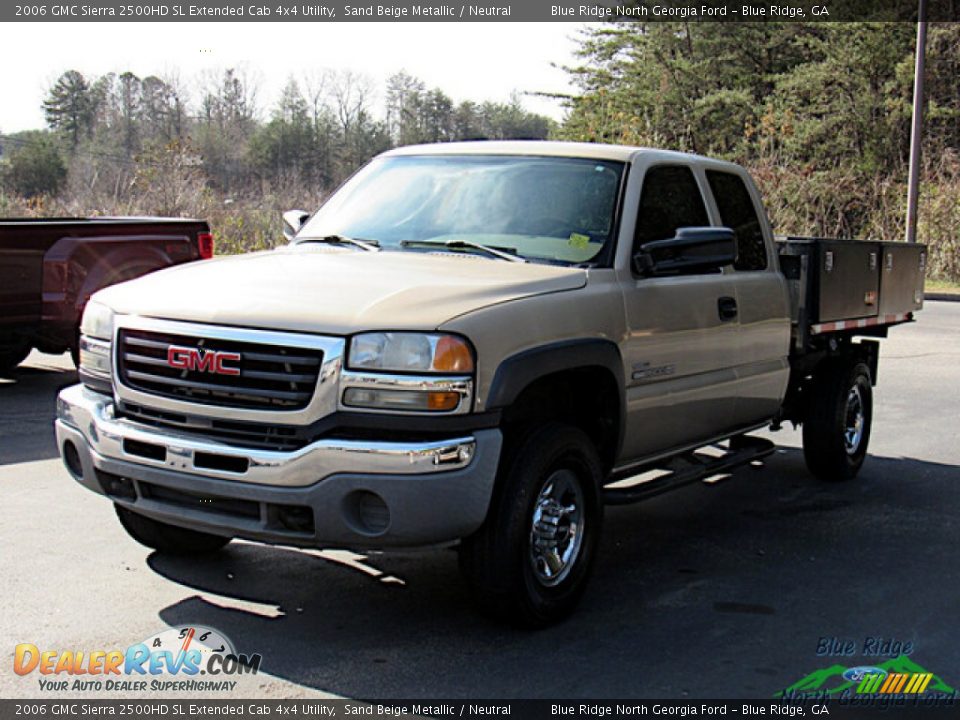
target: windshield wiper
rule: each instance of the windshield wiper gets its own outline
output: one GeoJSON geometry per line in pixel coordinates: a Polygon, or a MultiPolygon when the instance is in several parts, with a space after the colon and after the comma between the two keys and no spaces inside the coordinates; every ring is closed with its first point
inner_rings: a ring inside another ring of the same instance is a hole
{"type": "Polygon", "coordinates": [[[438,242],[427,240],[404,240],[399,244],[403,247],[407,247],[419,245],[426,246],[444,247],[452,249],[461,249],[466,248],[477,249],[495,257],[513,262],[526,263],[525,259],[504,249],[485,245],[468,240],[458,239],[445,240],[447,241],[438,242]]]}
{"type": "Polygon", "coordinates": [[[356,246],[368,251],[375,252],[380,250],[379,242],[375,240],[365,239],[359,239],[337,234],[316,237],[298,238],[296,243],[307,242],[319,242],[339,244],[348,244],[356,246]]]}

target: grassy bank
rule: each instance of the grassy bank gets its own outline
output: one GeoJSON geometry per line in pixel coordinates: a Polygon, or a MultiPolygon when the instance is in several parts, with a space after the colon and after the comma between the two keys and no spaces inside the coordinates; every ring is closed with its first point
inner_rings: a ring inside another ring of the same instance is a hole
{"type": "Polygon", "coordinates": [[[927,279],[925,283],[925,290],[928,294],[933,293],[955,295],[960,296],[960,282],[947,280],[931,279],[927,279]]]}

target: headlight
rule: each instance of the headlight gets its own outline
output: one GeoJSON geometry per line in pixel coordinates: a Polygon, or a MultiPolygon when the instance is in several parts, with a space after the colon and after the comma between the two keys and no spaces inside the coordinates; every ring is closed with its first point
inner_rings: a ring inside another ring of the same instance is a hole
{"type": "Polygon", "coordinates": [[[91,338],[112,341],[113,331],[114,312],[107,306],[95,301],[87,302],[83,315],[81,325],[81,334],[91,338]]]}
{"type": "Polygon", "coordinates": [[[81,381],[86,385],[96,390],[109,392],[112,363],[112,343],[114,312],[103,304],[91,301],[86,305],[81,324],[81,335],[79,341],[79,373],[81,381]]]}
{"type": "Polygon", "coordinates": [[[474,368],[473,352],[466,340],[452,335],[394,332],[381,332],[357,335],[351,341],[347,365],[352,369],[372,371],[470,374],[474,368]]]}
{"type": "Polygon", "coordinates": [[[86,374],[92,375],[109,380],[111,371],[111,342],[81,336],[79,343],[79,352],[81,379],[85,379],[86,374]]]}

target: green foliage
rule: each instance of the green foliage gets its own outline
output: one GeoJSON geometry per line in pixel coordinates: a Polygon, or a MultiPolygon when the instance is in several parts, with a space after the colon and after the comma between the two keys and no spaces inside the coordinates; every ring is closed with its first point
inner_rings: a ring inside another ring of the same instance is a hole
{"type": "Polygon", "coordinates": [[[79,71],[69,70],[61,75],[50,90],[43,104],[45,115],[49,126],[61,132],[69,139],[71,146],[75,148],[83,137],[92,134],[98,101],[97,97],[87,80],[79,71]]]}
{"type": "Polygon", "coordinates": [[[456,105],[440,88],[428,89],[423,83],[402,70],[387,80],[387,125],[392,142],[398,146],[415,144],[475,139],[547,139],[554,126],[548,118],[524,110],[518,97],[514,96],[509,103],[486,102],[479,104],[468,100],[456,105]]]}
{"type": "Polygon", "coordinates": [[[578,54],[583,64],[569,69],[582,93],[571,101],[571,114],[560,136],[594,141],[652,145],[727,157],[739,155],[749,141],[744,129],[756,124],[763,113],[763,102],[772,90],[777,77],[805,59],[805,50],[821,30],[796,23],[655,23],[647,25],[615,24],[586,32],[578,54]]]}
{"type": "Polygon", "coordinates": [[[332,129],[332,119],[325,115],[316,123],[311,119],[308,106],[295,80],[291,79],[285,88],[269,122],[257,129],[250,139],[249,154],[256,169],[263,175],[278,178],[288,175],[308,182],[322,184],[328,179],[324,171],[331,163],[331,150],[328,139],[332,129]]]}
{"type": "Polygon", "coordinates": [[[29,198],[42,195],[57,195],[66,180],[67,170],[55,138],[45,131],[28,131],[9,138],[6,142],[4,163],[0,166],[0,176],[3,186],[10,192],[29,198]]]}

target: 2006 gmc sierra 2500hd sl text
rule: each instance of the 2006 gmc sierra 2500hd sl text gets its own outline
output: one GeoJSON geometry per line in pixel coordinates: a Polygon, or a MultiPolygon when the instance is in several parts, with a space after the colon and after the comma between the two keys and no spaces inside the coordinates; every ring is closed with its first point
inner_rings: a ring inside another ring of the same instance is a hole
{"type": "Polygon", "coordinates": [[[138,541],[160,551],[187,555],[218,550],[234,537],[302,547],[393,548],[459,543],[461,568],[482,606],[529,626],[552,623],[570,613],[585,586],[597,546],[605,504],[633,502],[734,468],[772,452],[773,444],[745,433],[787,421],[801,424],[809,470],[826,481],[852,478],[862,466],[869,439],[879,343],[890,325],[909,321],[922,304],[925,249],[916,245],[794,238],[776,242],[750,175],[737,165],[686,154],[630,147],[538,142],[488,142],[409,147],[382,154],[350,179],[313,216],[294,210],[284,216],[292,243],[280,249],[170,269],[96,293],[83,316],[82,384],[61,391],[56,441],[73,478],[114,503],[122,526],[138,541]]]}
{"type": "Polygon", "coordinates": [[[69,349],[77,358],[80,321],[85,304],[93,293],[112,284],[130,280],[158,269],[213,256],[213,237],[206,222],[188,219],[116,217],[112,218],[0,218],[0,374],[7,373],[24,360],[33,348],[57,355],[69,349]]]}

